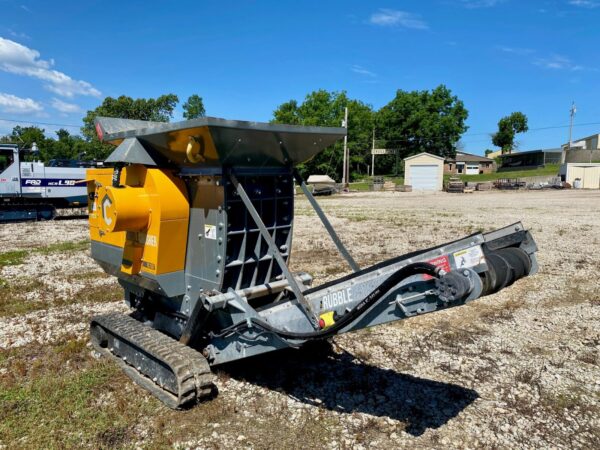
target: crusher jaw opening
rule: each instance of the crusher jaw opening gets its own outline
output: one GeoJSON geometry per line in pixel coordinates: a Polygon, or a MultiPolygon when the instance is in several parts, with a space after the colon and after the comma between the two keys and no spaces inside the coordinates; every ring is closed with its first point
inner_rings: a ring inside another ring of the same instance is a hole
{"type": "Polygon", "coordinates": [[[126,303],[133,309],[132,315],[108,314],[92,318],[91,341],[99,352],[116,360],[130,377],[172,408],[182,408],[215,394],[210,367],[275,350],[301,346],[310,341],[461,305],[498,291],[537,271],[536,245],[530,233],[519,223],[488,233],[477,233],[433,248],[417,251],[361,269],[346,249],[295,168],[344,136],[345,128],[303,127],[203,118],[177,123],[157,123],[119,119],[97,118],[96,129],[100,139],[118,146],[107,160],[114,168],[88,169],[89,216],[92,257],[122,284],[126,303]],[[313,288],[311,275],[290,272],[287,264],[291,253],[295,181],[301,188],[353,273],[313,288]]]}

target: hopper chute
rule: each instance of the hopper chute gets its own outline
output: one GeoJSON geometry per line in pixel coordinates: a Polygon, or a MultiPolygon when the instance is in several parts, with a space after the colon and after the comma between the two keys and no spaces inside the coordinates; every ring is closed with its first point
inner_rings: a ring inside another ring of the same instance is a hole
{"type": "Polygon", "coordinates": [[[107,161],[111,162],[136,163],[146,160],[164,159],[177,166],[184,167],[219,166],[242,167],[271,167],[294,166],[308,160],[346,135],[346,128],[299,126],[228,120],[208,117],[173,123],[165,123],[98,117],[95,122],[98,135],[103,141],[121,146],[125,145],[127,149],[118,147],[107,161]],[[141,155],[145,151],[147,155],[141,155]]]}

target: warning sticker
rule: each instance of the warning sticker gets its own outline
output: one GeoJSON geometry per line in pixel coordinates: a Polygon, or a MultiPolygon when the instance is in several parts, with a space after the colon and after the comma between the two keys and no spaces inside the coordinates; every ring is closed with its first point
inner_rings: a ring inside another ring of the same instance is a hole
{"type": "Polygon", "coordinates": [[[204,234],[205,238],[210,239],[216,240],[217,238],[217,230],[215,225],[205,225],[204,228],[204,234]]]}
{"type": "Polygon", "coordinates": [[[485,262],[485,259],[482,250],[480,246],[476,246],[463,250],[462,250],[453,254],[457,268],[468,268],[476,266],[485,262]]]}
{"type": "MultiPolygon", "coordinates": [[[[446,272],[449,272],[451,269],[449,259],[447,255],[443,255],[433,259],[426,262],[440,268],[446,272]]],[[[424,280],[429,280],[434,278],[429,275],[424,274],[423,276],[422,276],[424,280]]]]}

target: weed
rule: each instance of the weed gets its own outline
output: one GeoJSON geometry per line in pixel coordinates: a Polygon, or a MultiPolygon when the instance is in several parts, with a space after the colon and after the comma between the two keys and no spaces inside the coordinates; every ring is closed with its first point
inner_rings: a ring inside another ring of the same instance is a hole
{"type": "Polygon", "coordinates": [[[557,413],[562,413],[565,409],[569,410],[582,405],[582,399],[580,394],[576,392],[568,393],[555,393],[544,390],[542,392],[541,399],[542,405],[557,413]]]}
{"type": "Polygon", "coordinates": [[[540,381],[541,377],[540,372],[530,368],[525,368],[518,371],[515,376],[515,381],[530,385],[538,385],[540,381]]]}

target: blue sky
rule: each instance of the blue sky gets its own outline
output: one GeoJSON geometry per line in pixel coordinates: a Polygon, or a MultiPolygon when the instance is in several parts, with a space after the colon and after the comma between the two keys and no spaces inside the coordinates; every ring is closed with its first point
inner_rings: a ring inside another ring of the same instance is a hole
{"type": "MultiPolygon", "coordinates": [[[[574,138],[600,132],[600,0],[527,0],[329,1],[63,1],[0,0],[0,119],[79,125],[86,110],[96,107],[104,96],[150,97],[173,91],[183,101],[193,92],[203,96],[208,115],[233,119],[268,121],[278,104],[293,98],[300,100],[314,89],[346,90],[349,95],[379,108],[393,98],[396,90],[430,89],[443,82],[464,101],[469,111],[469,130],[463,138],[466,150],[477,154],[492,146],[487,133],[493,132],[500,117],[518,109],[528,115],[531,132],[518,137],[521,150],[554,147],[568,140],[568,128],[546,128],[568,125],[571,100],[577,104],[574,138]]],[[[16,124],[0,120],[0,134],[9,130],[16,124]]],[[[60,127],[46,125],[47,132],[60,127]]]]}

